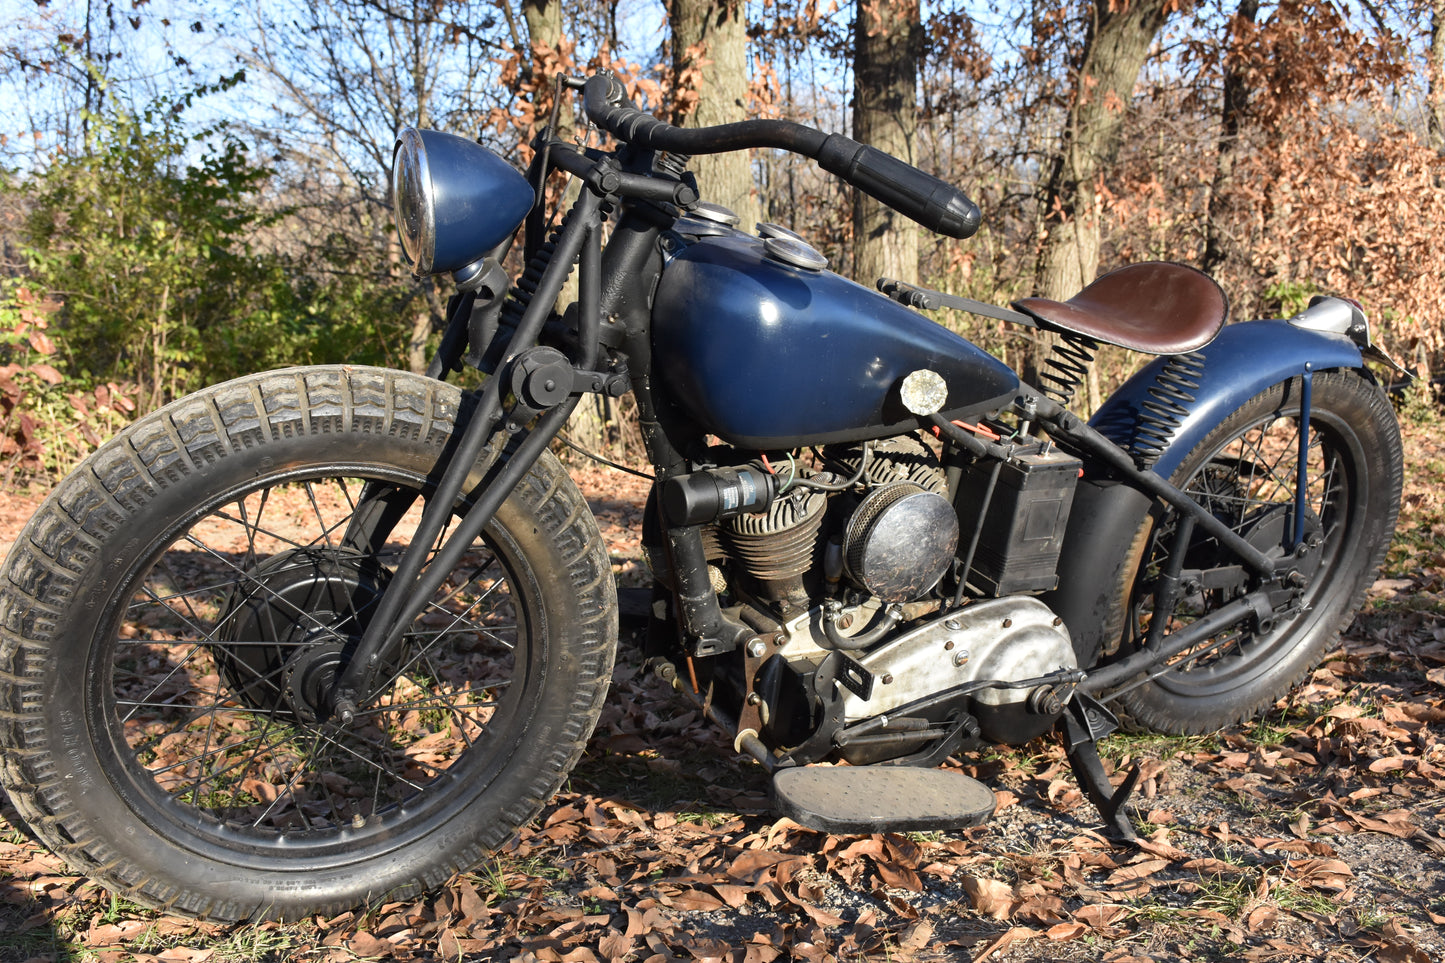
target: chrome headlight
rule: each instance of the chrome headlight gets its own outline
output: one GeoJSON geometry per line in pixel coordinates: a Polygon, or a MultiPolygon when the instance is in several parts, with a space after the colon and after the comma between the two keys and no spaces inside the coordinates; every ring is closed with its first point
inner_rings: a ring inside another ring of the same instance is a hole
{"type": "Polygon", "coordinates": [[[517,230],[533,203],[533,190],[524,177],[499,156],[471,140],[442,132],[403,128],[394,147],[392,182],[393,207],[402,246],[413,272],[419,276],[456,271],[476,261],[517,230]]]}

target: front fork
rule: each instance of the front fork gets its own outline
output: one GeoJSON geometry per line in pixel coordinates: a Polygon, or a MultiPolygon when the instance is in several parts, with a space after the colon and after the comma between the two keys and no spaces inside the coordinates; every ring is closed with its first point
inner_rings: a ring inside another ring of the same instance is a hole
{"type": "MultiPolygon", "coordinates": [[[[468,397],[458,416],[461,428],[425,505],[415,536],[401,556],[391,582],[334,684],[330,700],[333,716],[343,725],[351,725],[375,672],[400,645],[406,628],[425,608],[510,493],[519,484],[574,410],[582,392],[615,390],[617,380],[592,371],[599,353],[602,206],[606,192],[583,190],[559,236],[549,269],[543,272],[507,346],[497,372],[468,397]],[[576,359],[568,359],[553,349],[536,346],[573,263],[580,265],[579,346],[576,359]],[[505,461],[497,463],[504,445],[499,441],[483,464],[485,483],[444,541],[438,542],[453,517],[453,511],[500,425],[510,435],[523,437],[505,461]]],[[[456,356],[455,327],[465,322],[461,312],[470,310],[471,298],[461,297],[447,326],[454,343],[444,349],[456,356]]],[[[386,535],[373,532],[360,533],[369,543],[386,535]]],[[[383,519],[389,514],[384,507],[376,514],[383,519]]]]}

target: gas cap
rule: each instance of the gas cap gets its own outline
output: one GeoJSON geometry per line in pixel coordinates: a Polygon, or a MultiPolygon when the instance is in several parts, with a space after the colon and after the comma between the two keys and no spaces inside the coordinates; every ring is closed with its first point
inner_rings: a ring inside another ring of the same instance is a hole
{"type": "Polygon", "coordinates": [[[738,215],[730,209],[720,204],[700,200],[688,213],[689,216],[724,226],[734,227],[739,223],[740,219],[738,215]]]}
{"type": "Polygon", "coordinates": [[[805,270],[819,272],[826,268],[828,264],[826,257],[802,240],[794,237],[773,237],[765,237],[763,243],[767,255],[774,260],[805,270]]]}

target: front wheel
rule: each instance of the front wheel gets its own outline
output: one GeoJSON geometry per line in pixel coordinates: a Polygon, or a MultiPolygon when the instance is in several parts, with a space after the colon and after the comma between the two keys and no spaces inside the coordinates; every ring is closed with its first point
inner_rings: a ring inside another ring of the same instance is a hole
{"type": "MultiPolygon", "coordinates": [[[[553,794],[585,746],[605,696],[616,643],[616,599],[608,558],[587,505],[555,459],[544,454],[404,635],[402,648],[374,673],[369,697],[349,725],[338,724],[327,704],[330,682],[361,635],[414,531],[457,418],[461,394],[442,383],[394,371],[340,367],[299,369],[244,378],[188,397],[134,424],[62,483],[27,525],[8,561],[0,587],[0,723],[6,789],[36,834],[81,871],[146,904],[215,919],[299,917],[433,888],[504,843],[553,794]]],[[[483,482],[484,458],[465,490],[483,482]]]]}
{"type": "MultiPolygon", "coordinates": [[[[1259,549],[1277,559],[1283,571],[1293,567],[1305,586],[1292,611],[1265,628],[1242,625],[1180,655],[1158,677],[1117,696],[1122,718],[1136,727],[1176,734],[1211,732],[1254,717],[1281,697],[1321,660],[1361,601],[1388,546],[1397,515],[1402,482],[1402,449],[1397,422],[1383,391],[1353,371],[1331,371],[1314,376],[1307,425],[1302,417],[1302,382],[1298,379],[1276,385],[1251,398],[1188,453],[1170,480],[1259,549]],[[1298,500],[1302,438],[1304,443],[1304,499],[1298,500]]],[[[1244,572],[1216,541],[1195,532],[1183,561],[1182,580],[1188,588],[1164,632],[1174,632],[1245,591],[1244,572]]],[[[1161,513],[1146,521],[1141,567],[1120,588],[1120,602],[1129,612],[1120,654],[1139,648],[1153,624],[1153,588],[1168,560],[1178,521],[1173,513],[1161,513]]]]}

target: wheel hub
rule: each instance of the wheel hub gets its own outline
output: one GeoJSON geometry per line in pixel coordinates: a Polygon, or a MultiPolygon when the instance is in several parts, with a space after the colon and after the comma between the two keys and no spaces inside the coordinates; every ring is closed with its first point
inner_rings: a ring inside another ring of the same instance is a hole
{"type": "Polygon", "coordinates": [[[1277,562],[1282,571],[1295,573],[1293,581],[1306,585],[1318,569],[1321,562],[1319,548],[1324,528],[1317,514],[1306,507],[1304,514],[1302,538],[1297,539],[1293,536],[1295,505],[1273,506],[1245,525],[1241,531],[1242,536],[1252,545],[1277,562]]]}
{"type": "Polygon", "coordinates": [[[274,555],[256,565],[234,591],[221,619],[217,660],[222,677],[242,703],[256,710],[288,714],[308,723],[330,715],[329,693],[332,682],[366,628],[376,603],[390,581],[390,573],[372,557],[343,550],[302,548],[274,555]]]}
{"type": "Polygon", "coordinates": [[[322,642],[297,651],[287,662],[284,669],[284,693],[286,705],[295,716],[304,722],[315,722],[330,715],[330,695],[333,683],[345,662],[345,646],[334,642],[322,642]]]}

